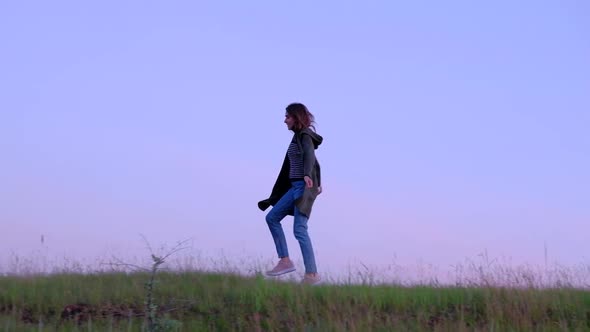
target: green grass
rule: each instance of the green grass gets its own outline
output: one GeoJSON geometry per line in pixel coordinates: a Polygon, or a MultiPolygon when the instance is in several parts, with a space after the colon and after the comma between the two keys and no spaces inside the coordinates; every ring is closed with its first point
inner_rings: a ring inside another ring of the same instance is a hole
{"type": "MultiPolygon", "coordinates": [[[[590,330],[590,292],[571,288],[540,289],[536,288],[468,287],[369,285],[327,285],[308,287],[296,283],[267,280],[261,277],[246,277],[237,275],[194,272],[171,273],[159,271],[154,294],[160,316],[181,322],[175,330],[190,331],[255,331],[259,330],[330,331],[388,331],[393,330],[480,331],[530,330],[547,331],[573,330],[582,331],[590,330]]],[[[138,331],[147,329],[144,317],[145,283],[149,278],[148,273],[99,273],[95,274],[57,274],[41,276],[0,276],[0,329],[24,331],[56,330],[71,331],[138,331]],[[67,305],[79,305],[85,312],[61,316],[67,305]]]]}

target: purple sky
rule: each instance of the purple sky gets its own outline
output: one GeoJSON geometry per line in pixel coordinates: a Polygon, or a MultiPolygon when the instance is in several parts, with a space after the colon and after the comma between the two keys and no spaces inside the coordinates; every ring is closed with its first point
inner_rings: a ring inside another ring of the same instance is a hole
{"type": "MultiPolygon", "coordinates": [[[[518,262],[543,263],[545,245],[551,261],[566,264],[588,262],[590,217],[590,5],[585,1],[451,2],[442,3],[374,1],[365,3],[252,1],[247,2],[147,1],[72,1],[2,2],[0,8],[0,261],[5,267],[11,254],[26,256],[48,247],[52,255],[89,259],[105,253],[143,253],[142,233],[155,245],[193,238],[193,249],[215,256],[275,260],[274,246],[257,201],[269,195],[291,136],[283,123],[285,105],[296,100],[305,103],[317,118],[317,130],[326,139],[316,154],[322,164],[324,192],[318,199],[309,225],[319,267],[337,272],[352,260],[383,267],[394,260],[406,265],[421,261],[445,267],[486,251],[493,257],[508,257],[518,262]]],[[[301,256],[292,232],[292,219],[285,220],[290,252],[300,262],[301,256]]]]}

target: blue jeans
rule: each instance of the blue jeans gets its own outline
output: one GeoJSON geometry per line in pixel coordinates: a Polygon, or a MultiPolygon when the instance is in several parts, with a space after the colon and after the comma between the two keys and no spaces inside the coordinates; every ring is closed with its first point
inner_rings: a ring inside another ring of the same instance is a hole
{"type": "Polygon", "coordinates": [[[289,255],[286,241],[281,222],[289,213],[293,211],[294,217],[294,234],[300,245],[305,267],[305,273],[316,273],[317,271],[313,249],[311,240],[308,234],[307,227],[308,217],[300,213],[299,209],[295,205],[295,201],[302,196],[305,188],[305,182],[302,180],[298,181],[293,181],[290,189],[284,195],[274,206],[266,216],[266,220],[273,238],[279,258],[288,257],[289,255]]]}

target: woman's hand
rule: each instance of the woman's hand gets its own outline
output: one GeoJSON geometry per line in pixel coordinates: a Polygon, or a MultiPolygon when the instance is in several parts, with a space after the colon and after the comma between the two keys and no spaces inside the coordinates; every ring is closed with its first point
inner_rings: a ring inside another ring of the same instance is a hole
{"type": "Polygon", "coordinates": [[[312,188],[313,186],[313,180],[308,176],[304,176],[304,180],[306,184],[307,188],[312,188]]]}

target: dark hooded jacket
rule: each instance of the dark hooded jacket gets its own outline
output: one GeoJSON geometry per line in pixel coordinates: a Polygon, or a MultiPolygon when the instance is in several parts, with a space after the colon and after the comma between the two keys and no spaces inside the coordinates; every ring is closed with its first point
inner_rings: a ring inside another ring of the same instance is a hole
{"type": "MultiPolygon", "coordinates": [[[[295,204],[298,208],[300,212],[309,218],[313,204],[319,192],[319,188],[321,185],[321,175],[319,162],[316,160],[314,151],[322,143],[323,137],[308,128],[305,128],[300,131],[294,133],[294,138],[303,154],[304,166],[304,176],[309,176],[313,182],[312,188],[305,187],[303,195],[296,200],[295,204]]],[[[258,206],[263,212],[270,206],[274,206],[291,187],[291,182],[289,178],[290,165],[288,155],[285,156],[282,166],[269,198],[258,202],[258,206]]],[[[295,211],[291,211],[288,215],[293,215],[295,211]]]]}

